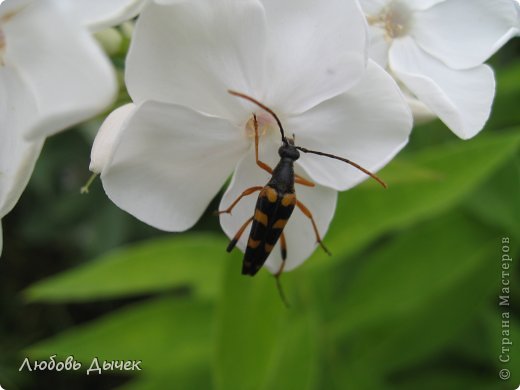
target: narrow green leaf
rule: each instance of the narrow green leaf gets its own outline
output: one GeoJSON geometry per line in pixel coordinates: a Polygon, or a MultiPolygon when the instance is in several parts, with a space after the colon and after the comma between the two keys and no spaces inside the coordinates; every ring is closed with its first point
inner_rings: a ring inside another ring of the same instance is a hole
{"type": "Polygon", "coordinates": [[[297,389],[302,390],[319,388],[317,381],[318,377],[319,364],[321,359],[319,328],[311,307],[306,307],[307,313],[299,313],[290,317],[284,327],[283,331],[277,340],[277,348],[278,352],[276,358],[272,360],[271,369],[263,386],[263,390],[278,389],[297,389]]]}
{"type": "Polygon", "coordinates": [[[332,343],[337,344],[342,343],[349,352],[337,365],[333,373],[358,389],[374,383],[385,383],[385,377],[394,370],[402,369],[429,357],[443,348],[455,339],[486,305],[496,288],[499,279],[495,276],[500,270],[500,263],[494,260],[501,245],[493,232],[458,214],[450,214],[402,235],[364,260],[365,265],[354,278],[354,282],[337,298],[337,316],[331,327],[332,343]]]}
{"type": "Polygon", "coordinates": [[[206,361],[203,366],[198,369],[196,366],[192,367],[188,370],[184,370],[180,372],[174,371],[167,373],[162,373],[158,374],[154,372],[152,375],[141,375],[130,382],[118,388],[117,390],[146,390],[169,389],[171,388],[183,390],[190,390],[211,389],[212,385],[210,371],[206,361]]]}
{"type": "Polygon", "coordinates": [[[24,292],[30,301],[62,302],[86,301],[157,292],[172,288],[185,287],[192,288],[197,295],[204,297],[214,297],[219,287],[223,262],[229,256],[225,250],[226,242],[224,238],[205,234],[192,234],[166,238],[154,239],[115,250],[75,269],[36,283],[24,292]]]}
{"type": "Polygon", "coordinates": [[[338,334],[346,334],[357,328],[393,317],[398,318],[404,314],[418,309],[433,297],[459,283],[475,270],[479,268],[481,263],[486,260],[489,253],[489,245],[495,244],[496,251],[500,248],[500,244],[487,229],[483,228],[469,219],[457,213],[450,214],[404,233],[363,260],[363,265],[350,284],[343,292],[339,303],[334,328],[338,334]]]}
{"type": "Polygon", "coordinates": [[[488,378],[481,374],[479,375],[473,372],[458,371],[450,370],[440,370],[436,371],[432,370],[423,374],[414,373],[413,376],[403,378],[403,380],[397,382],[397,384],[387,387],[388,390],[415,390],[419,389],[424,390],[459,390],[463,389],[480,390],[489,390],[493,389],[500,390],[513,389],[513,387],[505,387],[503,383],[498,383],[498,381],[488,378]]]}
{"type": "MultiPolygon", "coordinates": [[[[217,389],[263,389],[284,388],[311,389],[315,385],[317,365],[319,358],[317,350],[318,337],[316,323],[312,311],[302,308],[295,299],[294,294],[290,294],[292,307],[288,309],[283,305],[276,289],[273,277],[266,272],[261,272],[253,278],[241,276],[238,261],[230,261],[225,276],[223,289],[217,312],[216,347],[214,361],[214,376],[217,389]]],[[[285,283],[286,291],[293,292],[292,283],[285,283]]],[[[286,277],[284,282],[288,282],[290,278],[286,277]]]]}
{"type": "Polygon", "coordinates": [[[485,128],[499,129],[504,127],[517,125],[520,121],[520,110],[518,110],[518,103],[520,100],[520,60],[497,73],[497,92],[493,106],[492,114],[485,128]]]}
{"type": "Polygon", "coordinates": [[[469,195],[464,203],[467,208],[487,223],[503,230],[503,235],[512,238],[520,238],[520,156],[517,156],[507,161],[505,165],[493,175],[475,191],[469,195]]]}
{"type": "MultiPolygon", "coordinates": [[[[330,257],[317,250],[313,260],[308,262],[312,266],[331,265],[358,250],[385,232],[398,229],[442,212],[454,206],[495,171],[518,150],[520,138],[520,127],[515,131],[497,135],[484,135],[477,139],[465,142],[461,141],[433,148],[407,157],[407,161],[437,174],[437,179],[407,183],[390,183],[387,190],[376,190],[375,186],[365,185],[341,194],[335,216],[325,240],[334,255],[330,257]]],[[[391,172],[391,176],[395,176],[394,168],[391,163],[387,170],[391,172]]],[[[383,170],[381,177],[386,177],[383,170]]]]}
{"type": "Polygon", "coordinates": [[[193,368],[197,369],[205,364],[209,364],[211,331],[212,305],[206,302],[184,299],[162,298],[130,306],[87,324],[69,330],[56,336],[38,343],[29,347],[26,352],[31,358],[46,359],[57,353],[57,360],[63,360],[70,355],[83,364],[81,374],[85,373],[95,356],[101,364],[103,360],[141,360],[142,371],[137,373],[144,375],[171,373],[180,373],[193,368]]]}
{"type": "Polygon", "coordinates": [[[217,310],[216,353],[214,361],[214,375],[217,389],[259,389],[267,374],[271,360],[275,353],[278,334],[285,320],[285,309],[276,292],[274,281],[265,272],[261,272],[253,278],[243,277],[240,273],[240,265],[236,260],[228,262],[224,279],[223,289],[217,310]]]}

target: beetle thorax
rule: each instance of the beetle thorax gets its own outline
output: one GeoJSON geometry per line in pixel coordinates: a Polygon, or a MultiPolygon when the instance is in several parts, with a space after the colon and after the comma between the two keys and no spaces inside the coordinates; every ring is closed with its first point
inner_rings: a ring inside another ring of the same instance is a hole
{"type": "Polygon", "coordinates": [[[282,144],[279,149],[278,152],[280,158],[284,159],[284,158],[288,159],[292,161],[296,161],[300,156],[299,152],[296,148],[291,140],[286,144],[282,144]]]}

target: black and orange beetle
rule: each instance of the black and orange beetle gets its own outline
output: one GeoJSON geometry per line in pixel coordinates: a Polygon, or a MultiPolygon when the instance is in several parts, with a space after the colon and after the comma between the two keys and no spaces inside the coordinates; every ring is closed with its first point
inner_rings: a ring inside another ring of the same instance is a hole
{"type": "Polygon", "coordinates": [[[317,242],[327,254],[331,254],[322,242],[322,241],[312,214],[304,204],[297,200],[295,189],[295,183],[311,187],[315,186],[315,184],[296,174],[293,167],[294,163],[300,156],[299,151],[306,153],[311,153],[339,160],[351,165],[373,178],[386,188],[386,184],[374,174],[357,164],[347,159],[330,154],[311,150],[295,145],[294,140],[286,138],[284,129],[278,117],[271,109],[250,96],[230,90],[230,94],[247,100],[255,104],[273,116],[281,132],[282,144],[278,151],[280,160],[274,169],[258,159],[258,146],[259,138],[257,117],[253,114],[255,137],[255,153],[257,165],[273,176],[265,186],[257,186],[246,189],[226,210],[218,211],[217,214],[230,213],[242,198],[260,190],[254,213],[240,228],[227,247],[229,253],[235,246],[248,225],[253,222],[243,260],[242,274],[254,276],[263,265],[276,243],[280,240],[281,247],[282,263],[276,275],[277,281],[284,268],[287,252],[286,243],[283,230],[295,207],[299,208],[303,214],[309,218],[315,233],[317,242]]]}

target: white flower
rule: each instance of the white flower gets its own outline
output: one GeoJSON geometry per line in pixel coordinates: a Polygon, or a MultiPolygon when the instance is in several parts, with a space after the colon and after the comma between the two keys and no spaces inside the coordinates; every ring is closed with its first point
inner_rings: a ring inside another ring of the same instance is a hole
{"type": "MultiPolygon", "coordinates": [[[[361,0],[362,6],[369,22],[371,39],[370,57],[389,70],[403,86],[405,93],[413,95],[446,124],[459,138],[468,139],[477,134],[483,127],[489,116],[495,89],[495,81],[492,69],[483,63],[514,35],[515,9],[512,0],[361,0]]],[[[419,106],[424,114],[425,107],[419,106]]]]}
{"type": "MultiPolygon", "coordinates": [[[[366,25],[357,1],[265,0],[194,0],[185,2],[150,4],[142,13],[136,25],[127,63],[126,82],[134,104],[122,107],[111,114],[102,127],[93,148],[91,169],[101,173],[104,188],[109,197],[120,207],[148,224],[167,231],[181,231],[190,228],[199,218],[233,171],[234,175],[219,207],[225,210],[246,187],[266,185],[269,175],[255,164],[254,147],[253,112],[257,115],[260,127],[259,157],[273,168],[279,159],[277,151],[281,143],[280,133],[272,117],[254,105],[227,93],[228,89],[236,90],[258,99],[279,115],[289,136],[295,135],[297,145],[350,158],[372,170],[378,170],[395,155],[407,141],[411,126],[411,114],[395,82],[374,62],[366,63],[366,25]],[[347,24],[341,14],[351,15],[347,24]]],[[[295,165],[296,173],[316,182],[315,188],[297,186],[296,197],[311,210],[323,237],[333,216],[338,190],[348,189],[366,178],[364,174],[341,162],[303,153],[295,165]]],[[[285,229],[288,249],[287,271],[301,264],[316,247],[314,232],[308,219],[296,209],[285,229]]],[[[256,195],[244,197],[230,215],[220,215],[223,230],[231,237],[253,213],[256,195]]],[[[277,272],[280,264],[279,248],[275,247],[266,264],[271,272],[277,272]]],[[[238,245],[243,251],[247,241],[248,231],[244,231],[238,245]]]]}
{"type": "Polygon", "coordinates": [[[97,12],[90,12],[88,21],[79,19],[75,6],[80,6],[83,1],[65,0],[8,0],[0,4],[0,219],[13,208],[29,179],[43,144],[45,137],[86,119],[102,111],[113,101],[117,90],[117,84],[114,72],[109,60],[95,41],[87,29],[102,24],[109,25],[110,15],[121,17],[124,12],[117,12],[117,7],[125,7],[125,15],[129,17],[134,14],[126,11],[129,4],[137,1],[105,0],[88,1],[93,5],[97,4],[97,12]]]}
{"type": "Polygon", "coordinates": [[[515,36],[520,36],[520,0],[513,0],[515,5],[516,11],[516,24],[514,32],[517,35],[515,36]]]}
{"type": "Polygon", "coordinates": [[[139,14],[149,0],[61,0],[57,0],[62,2],[59,4],[69,17],[75,17],[82,25],[86,26],[92,31],[99,31],[114,26],[118,25],[134,17],[139,14]]]}

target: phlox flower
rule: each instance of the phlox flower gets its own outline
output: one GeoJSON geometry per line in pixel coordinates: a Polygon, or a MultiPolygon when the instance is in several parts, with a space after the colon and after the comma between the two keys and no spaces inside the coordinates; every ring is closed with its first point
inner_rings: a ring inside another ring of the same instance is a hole
{"type": "Polygon", "coordinates": [[[511,0],[360,0],[370,26],[370,56],[389,71],[400,83],[419,119],[437,115],[459,138],[468,139],[477,134],[483,127],[489,116],[495,91],[495,81],[492,69],[483,63],[515,34],[516,14],[515,3],[511,0]]]}
{"type": "MultiPolygon", "coordinates": [[[[91,1],[59,0],[6,0],[0,4],[0,218],[6,215],[14,206],[28,182],[46,137],[101,112],[112,102],[117,91],[116,77],[109,60],[88,30],[110,25],[115,21],[134,16],[143,1],[129,0],[95,0],[91,1]],[[90,12],[82,12],[89,7],[90,12]]],[[[0,253],[2,248],[2,239],[0,233],[0,253]]]]}
{"type": "MultiPolygon", "coordinates": [[[[393,79],[379,65],[367,60],[366,22],[357,1],[331,0],[316,1],[312,0],[191,0],[174,2],[156,1],[145,8],[137,21],[127,61],[126,83],[133,102],[114,111],[100,129],[92,150],[91,171],[100,172],[104,190],[113,202],[142,221],[165,231],[183,231],[193,226],[232,173],[232,179],[220,203],[220,209],[225,209],[248,187],[266,184],[270,176],[255,164],[253,114],[258,118],[260,139],[258,156],[273,168],[279,159],[280,133],[273,118],[257,106],[227,93],[230,88],[255,98],[277,112],[290,138],[294,134],[298,145],[348,158],[374,171],[385,165],[407,142],[412,122],[410,111],[393,79]],[[342,15],[350,15],[346,23],[342,15]]],[[[366,178],[364,174],[341,162],[303,153],[295,165],[296,173],[316,183],[314,188],[296,186],[296,196],[313,214],[320,233],[325,235],[336,206],[337,191],[349,189],[366,178]]],[[[288,249],[286,271],[300,265],[316,248],[315,235],[308,219],[296,209],[284,230],[288,249]]],[[[219,218],[224,231],[230,238],[253,213],[256,196],[252,195],[241,200],[231,215],[223,214],[219,218]]],[[[281,261],[280,250],[276,246],[265,264],[272,273],[278,271],[281,261]]],[[[237,245],[242,251],[246,245],[249,231],[245,231],[237,245]]]]}

